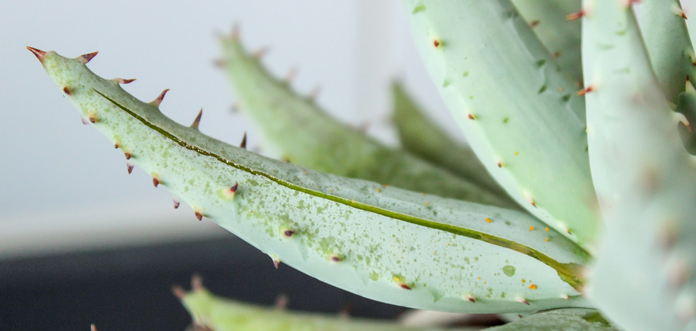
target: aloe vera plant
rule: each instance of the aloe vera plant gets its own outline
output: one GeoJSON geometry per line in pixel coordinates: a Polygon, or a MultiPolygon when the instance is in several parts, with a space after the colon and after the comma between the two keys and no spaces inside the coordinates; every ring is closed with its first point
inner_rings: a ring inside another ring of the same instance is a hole
{"type": "MultiPolygon", "coordinates": [[[[413,308],[479,313],[559,311],[538,314],[501,328],[530,330],[556,326],[565,329],[613,329],[599,314],[625,330],[683,330],[696,328],[695,245],[696,177],[690,121],[696,117],[696,92],[689,79],[696,62],[683,10],[678,0],[644,0],[643,23],[639,29],[631,0],[457,1],[401,0],[416,43],[433,80],[472,148],[457,146],[427,120],[400,87],[395,90],[395,115],[404,150],[390,149],[329,117],[308,97],[301,96],[264,69],[258,56],[246,52],[237,33],[221,38],[224,70],[229,74],[240,108],[258,124],[264,139],[278,150],[283,160],[267,158],[204,135],[198,129],[200,114],[189,127],[173,122],[158,110],[164,94],[149,103],[140,101],[120,87],[129,80],[100,78],[85,66],[97,53],[71,58],[29,47],[63,94],[89,122],[125,154],[129,173],[136,165],[151,175],[154,185],[166,187],[174,194],[176,208],[181,200],[192,207],[197,219],[208,218],[267,253],[276,265],[284,263],[328,283],[372,299],[413,308]]],[[[225,319],[227,305],[200,289],[192,294],[177,291],[197,323],[212,330],[234,329],[234,319],[225,319]],[[200,316],[220,304],[219,319],[200,316]]],[[[313,322],[298,316],[282,316],[311,331],[313,322]]],[[[268,320],[269,311],[253,309],[259,320],[268,320]]]]}

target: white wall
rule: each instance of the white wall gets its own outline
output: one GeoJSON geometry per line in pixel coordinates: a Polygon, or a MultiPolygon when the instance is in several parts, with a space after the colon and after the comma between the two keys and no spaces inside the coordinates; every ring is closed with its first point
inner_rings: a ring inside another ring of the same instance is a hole
{"type": "MultiPolygon", "coordinates": [[[[419,65],[398,1],[341,0],[245,1],[137,1],[133,0],[107,1],[80,0],[42,1],[0,1],[0,142],[0,258],[99,246],[137,243],[221,234],[210,222],[198,223],[188,206],[173,211],[170,196],[164,188],[153,188],[150,178],[138,168],[128,177],[124,156],[88,125],[83,125],[77,112],[62,97],[26,46],[56,51],[65,56],[75,56],[94,51],[101,53],[88,64],[92,70],[103,77],[138,78],[125,89],[142,100],[152,100],[165,88],[171,89],[161,107],[167,115],[182,123],[191,122],[200,107],[205,108],[200,130],[217,138],[237,144],[246,129],[251,147],[259,142],[245,117],[229,112],[234,100],[223,74],[211,64],[218,54],[215,32],[229,32],[234,21],[240,24],[244,43],[252,49],[268,45],[272,49],[264,61],[277,74],[282,76],[294,66],[300,69],[294,84],[299,91],[308,92],[316,85],[322,85],[319,103],[342,120],[356,126],[370,121],[370,132],[391,143],[396,142],[388,127],[389,80],[398,72],[405,77],[406,67],[419,65]]],[[[419,74],[426,87],[417,91],[420,96],[430,94],[431,104],[442,107],[422,68],[419,74]]]]}

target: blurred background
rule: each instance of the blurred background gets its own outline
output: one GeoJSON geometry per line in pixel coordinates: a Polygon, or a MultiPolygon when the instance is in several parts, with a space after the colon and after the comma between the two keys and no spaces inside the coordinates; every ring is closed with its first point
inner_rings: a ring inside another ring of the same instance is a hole
{"type": "MultiPolygon", "coordinates": [[[[0,1],[0,156],[0,330],[88,330],[89,323],[96,323],[100,330],[183,330],[191,319],[169,290],[174,283],[186,285],[194,271],[202,274],[208,287],[218,294],[267,305],[284,292],[290,299],[290,309],[337,312],[351,304],[353,316],[394,317],[406,309],[372,302],[321,283],[286,266],[275,271],[269,258],[209,221],[198,222],[188,205],[174,211],[168,191],[153,188],[150,177],[137,168],[128,176],[124,156],[91,127],[83,125],[77,112],[64,100],[33,55],[24,48],[30,46],[72,57],[99,50],[99,54],[88,66],[100,76],[138,79],[124,88],[143,101],[153,100],[165,88],[171,89],[160,108],[179,123],[190,124],[200,108],[205,109],[200,131],[236,145],[247,130],[250,148],[264,154],[253,128],[243,115],[231,112],[234,99],[224,75],[212,65],[219,52],[215,33],[228,34],[234,22],[240,25],[244,43],[251,49],[271,47],[263,62],[279,77],[296,67],[299,71],[292,85],[303,94],[321,86],[318,102],[327,111],[352,126],[366,126],[368,133],[393,146],[397,143],[390,122],[390,81],[400,78],[435,120],[454,136],[461,139],[417,55],[398,0],[273,0],[150,1],[29,0],[0,1]]],[[[684,3],[689,15],[692,0],[684,3]]]]}
{"type": "Polygon", "coordinates": [[[200,108],[205,109],[200,131],[236,145],[247,130],[250,149],[264,153],[252,126],[243,115],[231,112],[234,99],[224,74],[212,64],[219,54],[216,33],[229,34],[235,21],[241,27],[242,39],[249,49],[271,48],[263,61],[280,78],[296,67],[298,73],[292,85],[303,94],[320,85],[319,105],[352,126],[367,126],[368,133],[392,145],[396,140],[390,122],[390,80],[403,79],[425,107],[454,134],[453,126],[416,52],[398,0],[196,1],[109,1],[64,0],[60,1],[0,1],[0,137],[0,330],[87,330],[90,323],[96,323],[100,330],[183,330],[191,319],[169,291],[174,282],[187,286],[192,273],[200,272],[209,288],[220,294],[262,304],[272,304],[277,294],[288,294],[291,309],[338,312],[351,303],[354,316],[392,317],[405,310],[362,299],[317,281],[286,266],[275,271],[270,259],[208,220],[199,223],[188,205],[174,211],[168,191],[153,188],[150,177],[137,168],[129,177],[123,155],[93,128],[82,124],[79,114],[64,100],[26,45],[72,57],[99,50],[88,66],[100,76],[138,79],[124,88],[143,101],[153,100],[164,88],[171,88],[161,107],[166,115],[181,123],[190,124],[200,108]]]}

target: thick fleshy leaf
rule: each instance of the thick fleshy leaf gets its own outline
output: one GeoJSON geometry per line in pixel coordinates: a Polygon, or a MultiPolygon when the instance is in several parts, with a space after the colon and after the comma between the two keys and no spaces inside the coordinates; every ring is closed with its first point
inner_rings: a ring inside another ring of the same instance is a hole
{"type": "Polygon", "coordinates": [[[576,95],[576,85],[565,75],[559,72],[555,60],[517,11],[509,0],[478,1],[474,0],[442,1],[403,0],[403,5],[411,25],[415,40],[432,78],[470,145],[489,172],[508,193],[531,213],[590,250],[601,222],[596,212],[596,199],[590,174],[585,127],[583,98],[576,95]]]}
{"type": "Polygon", "coordinates": [[[593,272],[591,289],[592,297],[607,317],[628,330],[690,330],[696,327],[696,279],[693,273],[696,266],[696,223],[693,218],[696,213],[696,170],[692,157],[685,151],[677,130],[679,119],[672,110],[654,73],[630,2],[619,0],[585,0],[584,5],[588,12],[583,21],[583,63],[586,84],[593,87],[587,99],[588,137],[593,177],[607,225],[606,233],[593,272]]]}
{"type": "Polygon", "coordinates": [[[192,282],[193,290],[187,293],[180,287],[174,287],[174,294],[181,299],[182,303],[191,315],[194,325],[207,330],[222,331],[443,331],[443,329],[406,327],[397,324],[393,322],[355,318],[345,316],[289,311],[279,307],[273,308],[254,305],[216,296],[202,286],[200,278],[194,277],[192,282]]]}
{"type": "Polygon", "coordinates": [[[283,157],[293,163],[320,171],[348,177],[364,179],[419,192],[509,208],[518,208],[517,204],[504,196],[500,196],[474,183],[462,179],[449,172],[421,160],[403,151],[389,148],[362,133],[348,127],[328,115],[312,99],[297,95],[288,83],[279,81],[264,68],[258,58],[246,52],[236,33],[231,37],[221,38],[225,68],[233,85],[239,106],[255,123],[267,141],[280,152],[283,157]]]}
{"type": "Polygon", "coordinates": [[[582,265],[588,258],[581,248],[529,215],[519,212],[412,192],[371,182],[321,173],[289,163],[273,160],[210,138],[194,128],[180,125],[163,115],[155,104],[143,103],[127,93],[114,81],[105,80],[95,75],[80,61],[63,57],[49,51],[41,58],[44,68],[67,99],[87,118],[94,118],[93,126],[129,155],[131,161],[151,175],[155,184],[167,188],[181,201],[190,205],[198,218],[209,218],[271,256],[276,263],[283,262],[325,282],[369,298],[403,306],[446,311],[496,312],[537,310],[558,307],[583,307],[589,305],[580,297],[582,265]]]}
{"type": "Polygon", "coordinates": [[[581,7],[581,0],[511,0],[517,9],[533,29],[539,38],[556,59],[557,64],[573,81],[581,85],[582,79],[581,50],[581,29],[580,20],[574,19],[581,7]]]}
{"type": "Polygon", "coordinates": [[[401,143],[404,149],[467,179],[472,182],[486,188],[490,191],[500,195],[507,196],[506,192],[498,185],[478,159],[474,152],[467,146],[463,146],[452,139],[423,113],[415,102],[397,81],[393,85],[393,106],[394,120],[401,143]]]}
{"type": "Polygon", "coordinates": [[[619,331],[621,330],[609,324],[596,310],[586,309],[561,309],[535,314],[505,325],[486,329],[484,331],[555,331],[559,330],[570,331],[619,331]]]}
{"type": "Polygon", "coordinates": [[[642,35],[649,54],[652,66],[668,102],[676,104],[679,93],[684,92],[684,81],[688,75],[695,79],[696,67],[696,59],[686,24],[686,16],[683,11],[679,0],[643,0],[640,16],[642,35]]]}

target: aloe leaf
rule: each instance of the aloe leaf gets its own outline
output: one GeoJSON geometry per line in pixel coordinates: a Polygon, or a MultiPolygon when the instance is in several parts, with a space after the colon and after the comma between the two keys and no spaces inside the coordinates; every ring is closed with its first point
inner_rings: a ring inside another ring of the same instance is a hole
{"type": "Polygon", "coordinates": [[[581,44],[581,29],[580,20],[572,19],[581,7],[581,0],[512,0],[513,3],[544,44],[556,59],[557,64],[573,81],[582,85],[581,44]]]}
{"type": "Polygon", "coordinates": [[[630,2],[585,0],[584,5],[588,13],[583,20],[583,63],[586,84],[593,87],[587,98],[588,137],[593,176],[607,225],[602,247],[593,270],[591,291],[593,299],[610,320],[629,330],[682,330],[696,327],[696,281],[694,277],[696,242],[696,223],[692,222],[696,211],[696,170],[692,157],[685,151],[677,130],[678,119],[668,103],[653,70],[630,2]]]}
{"type": "Polygon", "coordinates": [[[575,331],[621,331],[609,323],[595,310],[587,309],[562,309],[560,310],[554,310],[535,314],[505,325],[486,329],[484,331],[554,331],[558,330],[575,331]]]}
{"type": "Polygon", "coordinates": [[[273,160],[224,143],[200,133],[197,128],[179,125],[161,113],[156,102],[144,103],[124,91],[116,80],[104,80],[90,71],[81,57],[69,59],[52,52],[34,50],[50,77],[68,100],[104,135],[128,155],[131,162],[152,175],[155,186],[164,186],[182,201],[190,205],[199,219],[208,218],[270,255],[276,263],[283,262],[322,281],[372,299],[409,307],[447,311],[491,312],[526,311],[558,307],[584,307],[589,305],[580,296],[584,281],[581,274],[588,257],[581,248],[529,215],[520,212],[412,192],[363,180],[345,178],[318,172],[289,163],[273,160]]]}
{"type": "Polygon", "coordinates": [[[686,16],[683,11],[679,0],[644,0],[642,6],[640,16],[642,35],[649,54],[652,66],[665,96],[670,103],[677,103],[678,94],[684,91],[684,81],[687,76],[694,78],[696,59],[686,24],[686,16]]]}
{"type": "Polygon", "coordinates": [[[410,190],[508,208],[519,208],[514,202],[458,177],[402,151],[388,148],[375,140],[337,121],[325,112],[310,98],[297,95],[287,82],[280,82],[264,68],[257,57],[246,53],[236,33],[231,37],[221,38],[225,68],[235,91],[239,106],[256,124],[266,139],[282,153],[283,157],[293,163],[320,171],[348,177],[364,179],[410,190]]]}
{"type": "Polygon", "coordinates": [[[684,117],[685,121],[679,123],[678,126],[679,132],[686,149],[691,155],[696,155],[696,136],[690,123],[696,123],[696,90],[690,82],[685,83],[685,91],[680,94],[678,99],[676,111],[685,116],[684,117]]]}
{"type": "Polygon", "coordinates": [[[531,213],[590,251],[601,222],[595,212],[596,199],[590,176],[584,118],[584,99],[574,93],[576,88],[567,76],[559,72],[555,60],[508,0],[476,1],[434,1],[404,0],[403,5],[411,25],[415,40],[432,78],[471,146],[489,172],[508,193],[531,213]]]}
{"type": "Polygon", "coordinates": [[[195,325],[205,329],[219,331],[360,331],[368,330],[381,331],[438,331],[443,329],[406,327],[391,322],[358,318],[347,318],[343,316],[314,313],[294,312],[276,308],[265,307],[241,302],[217,296],[203,287],[199,277],[194,277],[192,281],[193,290],[188,292],[177,286],[174,290],[175,295],[179,298],[191,316],[195,325]]]}
{"type": "Polygon", "coordinates": [[[400,83],[395,82],[392,88],[394,113],[393,117],[402,146],[408,151],[424,159],[440,166],[500,196],[507,196],[506,192],[496,183],[471,149],[458,143],[445,134],[438,126],[425,116],[413,99],[408,95],[400,83]]]}

